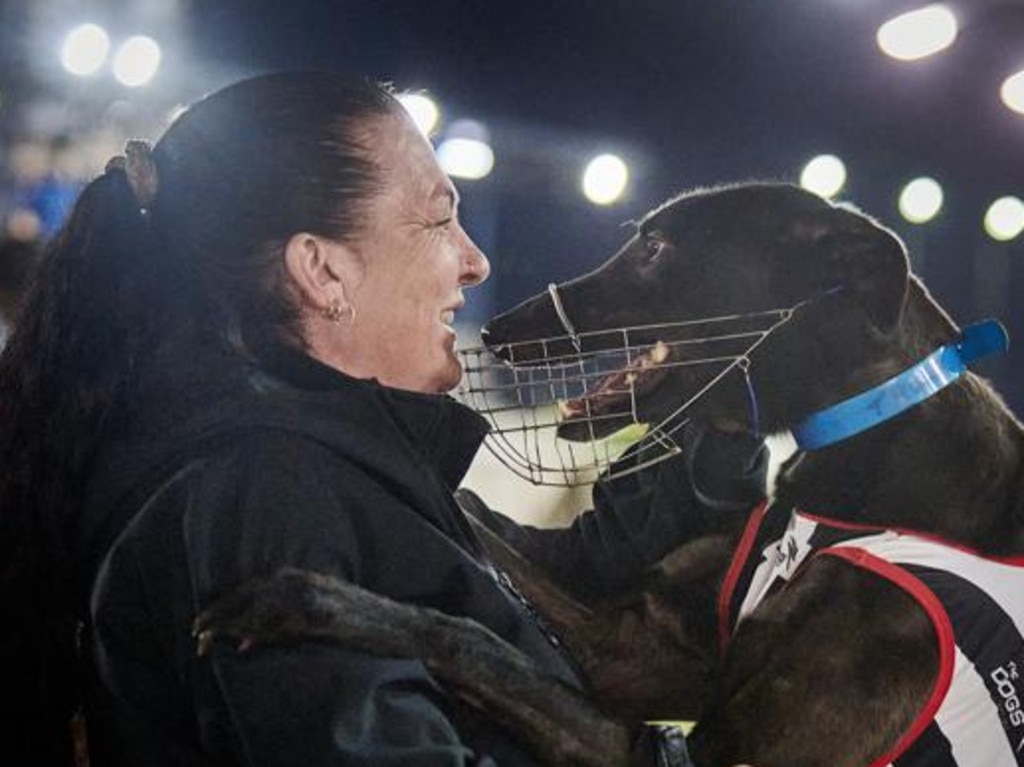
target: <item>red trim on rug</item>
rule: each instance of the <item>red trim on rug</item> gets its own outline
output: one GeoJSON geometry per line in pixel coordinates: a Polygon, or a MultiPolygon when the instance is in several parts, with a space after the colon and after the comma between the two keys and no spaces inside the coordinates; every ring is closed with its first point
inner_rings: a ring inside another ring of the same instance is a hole
{"type": "Polygon", "coordinates": [[[930,619],[935,630],[939,649],[939,668],[937,677],[929,698],[909,728],[890,751],[873,761],[868,767],[884,767],[899,757],[912,745],[934,718],[950,687],[954,664],[954,634],[948,614],[935,594],[919,579],[907,571],[862,549],[839,545],[832,548],[819,550],[818,554],[835,556],[881,576],[903,589],[921,605],[930,619]]]}
{"type": "Polygon", "coordinates": [[[766,498],[752,510],[736,549],[720,590],[718,600],[718,622],[719,644],[720,653],[724,654],[730,635],[730,605],[736,585],[756,539],[757,534],[764,519],[770,502],[766,498]]]}
{"type": "Polygon", "coordinates": [[[932,533],[908,528],[885,526],[839,520],[797,509],[795,513],[800,516],[811,521],[827,525],[832,527],[854,531],[879,532],[891,531],[903,535],[918,537],[996,563],[1020,567],[1024,567],[1024,555],[1006,556],[989,555],[971,547],[932,533]]]}

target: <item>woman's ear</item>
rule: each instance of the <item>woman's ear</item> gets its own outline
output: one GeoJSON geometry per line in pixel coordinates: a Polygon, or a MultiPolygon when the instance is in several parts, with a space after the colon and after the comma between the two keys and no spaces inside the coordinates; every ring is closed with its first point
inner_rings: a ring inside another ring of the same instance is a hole
{"type": "Polygon", "coordinates": [[[358,282],[358,257],[344,244],[304,232],[293,235],[285,245],[284,254],[285,267],[303,302],[319,312],[342,309],[348,306],[352,287],[358,282]]]}

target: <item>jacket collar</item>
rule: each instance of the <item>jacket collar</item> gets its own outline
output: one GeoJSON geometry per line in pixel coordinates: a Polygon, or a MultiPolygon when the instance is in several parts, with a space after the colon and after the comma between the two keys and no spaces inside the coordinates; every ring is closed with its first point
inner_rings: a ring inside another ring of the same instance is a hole
{"type": "Polygon", "coordinates": [[[214,344],[173,341],[154,353],[141,372],[125,420],[128,440],[146,445],[195,443],[229,432],[260,427],[278,428],[307,434],[357,462],[380,464],[403,458],[422,466],[425,462],[449,490],[458,487],[490,426],[483,417],[446,395],[432,395],[389,388],[372,379],[357,379],[323,364],[300,351],[280,344],[261,349],[256,358],[248,362],[214,344]]]}
{"type": "Polygon", "coordinates": [[[301,392],[331,394],[379,403],[394,419],[394,425],[418,447],[422,457],[430,463],[449,489],[455,489],[465,475],[489,428],[485,419],[447,395],[426,394],[384,386],[375,379],[357,379],[319,361],[297,349],[278,344],[261,348],[259,355],[259,371],[301,392]]]}
{"type": "Polygon", "coordinates": [[[354,379],[294,351],[271,351],[250,363],[214,344],[174,342],[152,352],[142,364],[127,392],[123,410],[113,413],[85,495],[85,506],[78,520],[83,583],[88,582],[110,544],[154,490],[176,470],[220,444],[244,439],[246,434],[277,430],[298,433],[317,441],[386,486],[415,511],[472,549],[476,541],[451,494],[459,485],[488,429],[485,419],[445,395],[432,396],[389,389],[372,380],[354,379]]]}

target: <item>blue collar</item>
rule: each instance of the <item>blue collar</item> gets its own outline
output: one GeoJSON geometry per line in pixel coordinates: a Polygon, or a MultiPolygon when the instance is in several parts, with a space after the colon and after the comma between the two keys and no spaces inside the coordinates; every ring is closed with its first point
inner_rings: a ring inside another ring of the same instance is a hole
{"type": "Polygon", "coordinates": [[[807,417],[792,430],[798,446],[801,450],[815,450],[840,441],[873,427],[896,416],[932,396],[959,378],[966,370],[967,363],[990,354],[1004,352],[1008,346],[1008,337],[1002,325],[997,320],[989,320],[964,328],[960,340],[941,347],[920,362],[894,377],[871,389],[807,417]]]}

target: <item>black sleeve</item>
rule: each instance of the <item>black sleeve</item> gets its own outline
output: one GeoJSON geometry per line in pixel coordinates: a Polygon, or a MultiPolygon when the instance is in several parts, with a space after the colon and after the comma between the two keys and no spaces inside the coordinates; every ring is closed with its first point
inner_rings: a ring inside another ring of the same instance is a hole
{"type": "MultiPolygon", "coordinates": [[[[324,646],[308,645],[290,648],[268,648],[242,655],[227,647],[217,648],[210,663],[234,731],[240,764],[264,767],[347,765],[362,767],[423,767],[474,765],[484,767],[496,764],[488,755],[476,753],[461,741],[459,732],[444,711],[446,696],[418,662],[372,658],[324,646]]],[[[206,736],[220,737],[215,730],[206,736]]]]}
{"type": "MultiPolygon", "coordinates": [[[[219,641],[210,655],[197,659],[190,631],[192,618],[214,599],[253,577],[270,574],[283,566],[306,568],[358,582],[370,568],[402,567],[406,551],[369,530],[368,515],[380,515],[393,529],[404,513],[401,502],[353,466],[344,466],[314,443],[284,438],[269,440],[205,461],[203,466],[178,478],[149,505],[109,558],[95,597],[102,605],[96,629],[120,706],[146,713],[150,733],[169,729],[167,718],[153,716],[166,689],[179,688],[194,716],[193,724],[178,721],[175,726],[194,730],[196,751],[221,763],[265,767],[322,767],[342,765],[357,767],[534,766],[533,761],[497,756],[487,745],[468,746],[456,721],[457,705],[418,661],[379,658],[314,643],[260,648],[242,653],[219,641]],[[168,663],[154,663],[154,646],[167,648],[168,663]],[[174,670],[175,682],[163,679],[174,670]]],[[[170,700],[167,712],[179,712],[183,706],[170,700]]]]}
{"type": "MultiPolygon", "coordinates": [[[[693,424],[684,431],[681,453],[659,463],[615,479],[596,482],[593,492],[594,508],[579,515],[568,528],[545,529],[520,524],[474,499],[459,498],[463,506],[521,554],[544,569],[560,586],[581,597],[592,598],[613,594],[635,582],[649,567],[674,548],[700,534],[734,527],[736,515],[744,515],[764,497],[769,452],[761,440],[745,433],[728,433],[693,424]]],[[[637,459],[627,452],[617,468],[637,459]]]]}
{"type": "MultiPolygon", "coordinates": [[[[213,655],[210,668],[233,725],[244,764],[271,767],[300,764],[307,767],[345,764],[354,767],[438,767],[442,765],[494,765],[489,755],[475,752],[464,743],[450,716],[453,703],[447,692],[437,685],[420,662],[375,657],[307,643],[296,647],[269,648],[243,655],[222,646],[213,655]]],[[[365,573],[390,561],[393,567],[402,567],[403,554],[366,521],[371,516],[394,519],[393,529],[414,524],[418,518],[381,485],[316,446],[303,443],[248,456],[238,487],[244,488],[243,508],[230,528],[217,524],[224,534],[212,533],[209,551],[193,551],[193,570],[222,562],[219,576],[203,590],[212,595],[228,584],[289,566],[311,569],[361,582],[365,573]]]]}

